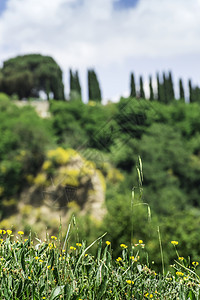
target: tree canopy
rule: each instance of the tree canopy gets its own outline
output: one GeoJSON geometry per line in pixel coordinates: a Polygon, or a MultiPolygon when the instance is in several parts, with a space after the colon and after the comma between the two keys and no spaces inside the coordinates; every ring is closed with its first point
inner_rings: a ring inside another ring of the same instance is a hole
{"type": "Polygon", "coordinates": [[[51,93],[53,99],[60,100],[64,99],[64,86],[62,80],[62,72],[60,68],[53,58],[49,56],[43,56],[39,54],[29,54],[31,55],[18,56],[14,58],[8,60],[4,62],[2,69],[0,71],[0,90],[5,93],[9,95],[17,94],[20,99],[24,98],[33,97],[38,97],[41,91],[45,92],[47,96],[47,99],[49,99],[51,93]]]}

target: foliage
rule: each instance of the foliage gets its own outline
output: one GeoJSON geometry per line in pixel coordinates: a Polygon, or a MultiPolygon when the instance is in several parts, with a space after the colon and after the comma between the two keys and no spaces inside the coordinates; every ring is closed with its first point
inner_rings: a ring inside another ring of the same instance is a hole
{"type": "Polygon", "coordinates": [[[0,101],[0,133],[1,137],[0,150],[0,179],[1,193],[0,198],[10,199],[13,195],[17,196],[19,192],[23,189],[27,182],[25,177],[29,174],[36,174],[44,159],[45,149],[49,143],[53,143],[53,139],[51,134],[50,123],[46,120],[42,120],[36,113],[33,108],[29,107],[18,108],[13,104],[7,101],[0,101]]]}
{"type": "Polygon", "coordinates": [[[63,100],[64,98],[64,87],[62,81],[62,72],[60,68],[53,58],[48,56],[44,56],[37,54],[29,54],[31,55],[18,56],[9,60],[5,61],[1,70],[0,90],[10,95],[17,94],[21,100],[23,98],[35,97],[39,97],[39,92],[44,91],[49,99],[51,93],[53,93],[53,98],[63,100]]]}
{"type": "Polygon", "coordinates": [[[95,72],[92,68],[91,70],[88,70],[88,94],[89,100],[92,100],[97,102],[101,102],[101,92],[99,84],[96,73],[95,72]]]}
{"type": "Polygon", "coordinates": [[[140,85],[139,98],[145,99],[145,96],[143,84],[143,79],[141,75],[139,79],[140,85]]]}
{"type": "Polygon", "coordinates": [[[168,239],[178,240],[181,247],[181,255],[185,257],[189,255],[196,260],[200,254],[198,245],[200,204],[199,200],[200,188],[199,184],[200,178],[200,107],[198,103],[187,104],[182,101],[169,101],[168,105],[155,101],[130,98],[121,98],[119,102],[103,105],[92,100],[86,104],[80,101],[50,101],[50,107],[51,117],[47,120],[40,119],[30,107],[20,109],[15,106],[7,99],[0,100],[0,132],[1,136],[0,149],[0,189],[1,209],[5,214],[12,209],[21,190],[36,179],[37,184],[44,184],[45,178],[44,174],[51,176],[56,168],[69,160],[69,154],[62,148],[73,148],[80,152],[86,160],[93,161],[105,176],[107,188],[106,193],[106,205],[107,213],[101,224],[96,224],[87,216],[82,218],[83,229],[82,236],[92,241],[95,237],[95,231],[101,233],[107,231],[111,242],[114,247],[113,254],[115,258],[119,253],[117,245],[126,241],[130,244],[141,238],[145,240],[150,259],[156,259],[155,268],[161,269],[161,259],[157,229],[159,225],[163,246],[163,255],[165,264],[171,264],[174,258],[174,253],[168,244],[168,239]],[[130,196],[133,187],[138,187],[136,170],[138,155],[141,156],[144,170],[143,195],[132,211],[130,196]],[[148,211],[150,207],[152,217],[150,222],[148,218],[148,211]],[[56,138],[57,146],[52,147],[56,138]],[[53,152],[46,151],[47,147],[53,152]],[[40,176],[36,178],[39,171],[40,176]]]}
{"type": "Polygon", "coordinates": [[[136,89],[135,82],[135,78],[133,73],[131,73],[130,84],[130,97],[135,98],[136,96],[136,89]]]}
{"type": "Polygon", "coordinates": [[[78,71],[75,71],[74,74],[70,68],[70,100],[81,100],[81,88],[79,80],[78,71]]]}

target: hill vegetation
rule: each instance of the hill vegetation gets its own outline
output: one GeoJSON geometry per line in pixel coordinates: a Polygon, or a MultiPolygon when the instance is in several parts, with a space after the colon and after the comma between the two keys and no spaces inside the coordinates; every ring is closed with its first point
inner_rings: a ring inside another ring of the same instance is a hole
{"type": "Polygon", "coordinates": [[[145,240],[146,248],[149,254],[149,261],[155,261],[154,266],[157,272],[161,267],[160,246],[158,236],[158,227],[161,235],[165,264],[170,265],[175,257],[174,252],[170,246],[170,240],[178,240],[180,247],[180,256],[186,257],[190,255],[192,260],[198,261],[199,257],[200,204],[199,199],[200,161],[199,155],[200,143],[200,123],[199,119],[200,109],[198,102],[187,104],[180,101],[174,101],[168,105],[157,102],[131,98],[126,99],[122,98],[118,103],[110,103],[104,106],[99,103],[91,101],[87,104],[77,101],[50,101],[50,108],[51,116],[47,119],[41,119],[31,107],[17,108],[7,96],[1,94],[0,105],[0,132],[1,136],[0,167],[0,198],[1,220],[0,227],[5,230],[15,225],[8,222],[10,216],[17,211],[17,203],[23,190],[31,184],[30,177],[36,178],[46,160],[48,151],[59,147],[64,149],[73,148],[88,161],[92,161],[106,178],[106,214],[101,222],[96,221],[88,215],[80,216],[79,212],[80,208],[73,210],[78,222],[81,226],[80,238],[91,242],[106,231],[114,249],[113,254],[115,258],[120,254],[117,245],[125,242],[129,245],[141,239],[145,240]],[[143,167],[143,190],[138,181],[138,175],[136,169],[138,162],[138,156],[141,156],[143,167]],[[131,192],[134,187],[134,204],[131,210],[131,192]]]}
{"type": "MultiPolygon", "coordinates": [[[[153,268],[156,272],[169,269],[177,256],[169,241],[179,241],[179,256],[186,259],[189,255],[192,261],[199,262],[200,252],[199,246],[200,226],[200,124],[199,87],[193,87],[189,80],[190,103],[187,103],[182,81],[179,81],[180,96],[175,100],[174,86],[171,73],[163,74],[162,79],[157,73],[157,91],[152,88],[152,77],[149,78],[150,98],[146,99],[141,76],[139,90],[135,82],[135,75],[131,73],[130,98],[121,98],[118,103],[101,104],[101,90],[94,70],[88,70],[88,85],[89,101],[83,104],[78,72],[70,71],[70,93],[68,101],[63,101],[64,97],[61,68],[51,58],[38,55],[29,55],[23,58],[19,57],[5,62],[0,74],[0,143],[0,229],[18,231],[12,217],[20,214],[19,201],[26,191],[39,185],[41,192],[47,191],[47,183],[52,183],[54,178],[60,178],[64,165],[68,178],[70,173],[70,186],[77,188],[84,182],[90,182],[72,168],[73,162],[69,153],[76,153],[80,156],[88,175],[95,170],[101,183],[101,190],[103,194],[105,214],[99,220],[89,213],[83,214],[80,203],[68,203],[66,210],[70,211],[68,218],[73,214],[79,229],[79,241],[86,240],[89,244],[107,231],[107,238],[112,244],[112,253],[114,260],[121,256],[121,250],[118,246],[125,243],[129,249],[140,240],[145,240],[145,250],[148,255],[148,268],[153,268]],[[31,106],[17,107],[12,101],[15,93],[20,97],[37,97],[41,90],[45,91],[50,105],[50,117],[41,119],[31,106]],[[51,92],[54,99],[50,99],[51,92]]],[[[41,214],[36,214],[36,220],[44,225],[43,235],[46,228],[55,233],[55,224],[45,223],[41,214]]],[[[30,229],[23,216],[18,224],[28,236],[30,229]]],[[[32,204],[42,205],[38,198],[31,196],[32,204]]],[[[26,221],[31,218],[32,209],[26,209],[26,221]]],[[[71,243],[77,243],[77,235],[71,235],[71,243]]]]}

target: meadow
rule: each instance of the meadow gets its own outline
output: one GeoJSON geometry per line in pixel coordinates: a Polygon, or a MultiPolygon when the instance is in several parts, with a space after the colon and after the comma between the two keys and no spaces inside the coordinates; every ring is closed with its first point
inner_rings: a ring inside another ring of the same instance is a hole
{"type": "Polygon", "coordinates": [[[148,256],[145,251],[145,241],[140,240],[130,248],[125,244],[118,245],[120,252],[120,256],[114,259],[112,245],[106,238],[106,233],[89,245],[84,241],[71,244],[69,238],[69,227],[66,234],[63,238],[61,232],[57,236],[46,236],[46,239],[42,241],[29,235],[25,240],[23,231],[18,231],[17,235],[13,235],[12,230],[0,230],[1,237],[0,254],[0,299],[11,299],[15,300],[24,299],[31,299],[35,300],[44,299],[75,299],[79,300],[94,299],[199,299],[200,293],[200,278],[196,271],[198,267],[199,263],[195,261],[191,263],[189,260],[178,255],[178,241],[171,241],[171,246],[177,254],[177,258],[169,271],[157,274],[153,269],[148,262],[148,256]],[[91,255],[90,250],[95,245],[97,246],[96,255],[91,255]]]}

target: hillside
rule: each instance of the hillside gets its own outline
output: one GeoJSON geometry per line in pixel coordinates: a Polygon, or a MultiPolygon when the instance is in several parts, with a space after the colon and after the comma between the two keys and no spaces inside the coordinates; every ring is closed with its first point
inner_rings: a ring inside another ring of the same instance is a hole
{"type": "MultiPolygon", "coordinates": [[[[27,235],[30,229],[44,235],[47,229],[54,233],[58,230],[61,215],[64,225],[68,222],[72,215],[76,215],[76,221],[80,229],[79,234],[81,239],[86,237],[90,241],[106,231],[114,249],[116,244],[135,242],[140,239],[145,240],[149,258],[155,261],[155,265],[158,269],[161,261],[158,234],[159,225],[164,251],[165,263],[173,263],[174,253],[170,247],[170,240],[178,240],[181,247],[181,256],[191,255],[191,259],[198,261],[199,253],[198,242],[200,218],[199,186],[200,172],[200,123],[199,119],[200,107],[198,103],[186,103],[175,101],[168,105],[153,101],[132,98],[122,99],[117,103],[109,103],[105,105],[95,102],[84,103],[77,101],[50,101],[50,113],[48,118],[40,118],[32,106],[17,107],[11,100],[3,98],[0,102],[0,131],[2,138],[0,144],[0,191],[1,229],[23,229],[27,235]],[[137,167],[141,167],[138,156],[141,156],[143,181],[138,181],[137,167]],[[66,204],[66,186],[69,186],[68,193],[76,198],[66,204]],[[75,164],[69,153],[80,156],[80,162],[75,164]],[[81,172],[82,168],[89,170],[83,176],[81,172]],[[134,199],[130,199],[134,188],[134,199]]],[[[118,255],[118,250],[114,250],[114,255],[118,255]]]]}

